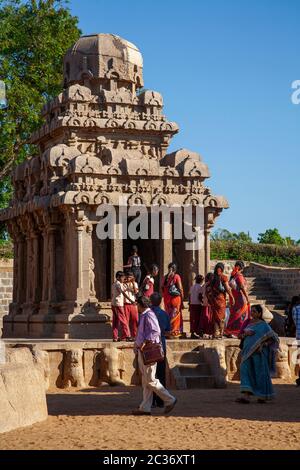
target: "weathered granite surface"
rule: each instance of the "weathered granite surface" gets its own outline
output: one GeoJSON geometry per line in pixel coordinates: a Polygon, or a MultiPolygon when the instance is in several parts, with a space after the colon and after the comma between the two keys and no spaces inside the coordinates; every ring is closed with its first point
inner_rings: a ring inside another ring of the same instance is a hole
{"type": "Polygon", "coordinates": [[[7,356],[8,362],[0,365],[0,432],[7,432],[20,427],[28,426],[41,421],[46,420],[48,415],[46,399],[45,383],[41,367],[35,363],[34,359],[29,349],[21,347],[16,350],[12,349],[7,351],[7,356]]]}

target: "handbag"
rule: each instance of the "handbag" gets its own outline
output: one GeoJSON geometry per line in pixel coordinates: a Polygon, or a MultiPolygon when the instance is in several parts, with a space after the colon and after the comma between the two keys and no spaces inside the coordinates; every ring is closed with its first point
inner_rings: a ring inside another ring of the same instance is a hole
{"type": "Polygon", "coordinates": [[[173,285],[170,285],[169,290],[169,294],[173,297],[180,296],[181,294],[179,290],[177,288],[175,284],[171,284],[173,285]]]}
{"type": "Polygon", "coordinates": [[[164,352],[163,349],[161,342],[157,343],[148,340],[143,343],[140,349],[142,356],[144,365],[150,365],[159,362],[163,362],[165,358],[164,352]]]}
{"type": "Polygon", "coordinates": [[[224,293],[226,290],[221,279],[220,278],[218,289],[220,293],[224,293]]]}

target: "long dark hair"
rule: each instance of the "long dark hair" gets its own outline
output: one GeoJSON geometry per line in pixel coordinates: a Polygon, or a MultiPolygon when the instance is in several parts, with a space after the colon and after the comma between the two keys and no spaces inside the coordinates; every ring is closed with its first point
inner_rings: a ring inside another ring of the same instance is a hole
{"type": "MultiPolygon", "coordinates": [[[[172,269],[175,274],[177,271],[177,266],[174,262],[170,262],[168,266],[168,270],[172,269]]],[[[164,282],[164,286],[166,286],[168,281],[168,274],[166,274],[165,277],[164,282]]]]}
{"type": "Polygon", "coordinates": [[[263,309],[261,305],[262,304],[255,304],[254,306],[253,304],[251,308],[255,309],[258,314],[260,315],[259,319],[262,320],[263,320],[263,309]]]}
{"type": "Polygon", "coordinates": [[[235,267],[239,267],[242,271],[245,267],[245,265],[243,261],[240,260],[236,261],[235,266],[235,267]]]}
{"type": "Polygon", "coordinates": [[[223,274],[225,269],[225,265],[223,263],[219,262],[220,263],[217,263],[214,269],[214,271],[212,281],[212,285],[214,286],[220,283],[220,275],[218,273],[218,269],[221,269],[223,274]]]}

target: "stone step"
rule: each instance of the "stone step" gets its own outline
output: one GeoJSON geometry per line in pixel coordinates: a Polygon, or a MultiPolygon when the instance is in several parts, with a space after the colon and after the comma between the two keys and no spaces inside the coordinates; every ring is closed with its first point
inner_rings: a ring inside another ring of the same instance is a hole
{"type": "Polygon", "coordinates": [[[184,364],[188,363],[191,364],[201,364],[205,362],[204,352],[200,351],[175,351],[172,356],[175,363],[179,363],[184,364]]]}
{"type": "Polygon", "coordinates": [[[210,368],[208,364],[203,362],[204,363],[178,363],[174,365],[179,369],[181,376],[209,376],[211,371],[210,372],[210,368]]]}
{"type": "Polygon", "coordinates": [[[285,309],[277,309],[275,310],[271,310],[270,309],[271,313],[275,313],[281,316],[285,317],[286,315],[285,309]]]}
{"type": "Polygon", "coordinates": [[[249,285],[266,286],[270,287],[270,283],[266,280],[257,278],[251,278],[245,277],[248,287],[249,285]]]}
{"type": "Polygon", "coordinates": [[[273,290],[271,286],[269,284],[265,283],[247,283],[247,288],[250,289],[254,289],[252,288],[258,289],[269,290],[273,290]]]}
{"type": "Polygon", "coordinates": [[[283,303],[283,301],[281,297],[279,296],[274,295],[274,296],[265,294],[265,296],[261,294],[253,295],[255,294],[250,294],[249,297],[250,302],[252,300],[262,301],[270,303],[283,303]]]}
{"type": "Polygon", "coordinates": [[[265,277],[255,276],[250,276],[252,275],[248,276],[246,275],[244,276],[248,283],[249,282],[262,282],[269,283],[268,279],[264,278],[265,277]]]}
{"type": "Polygon", "coordinates": [[[206,376],[204,375],[198,377],[194,376],[185,376],[186,385],[188,389],[193,389],[197,388],[204,389],[208,389],[215,388],[215,379],[213,376],[209,375],[206,376]]]}
{"type": "Polygon", "coordinates": [[[275,304],[267,303],[265,304],[268,309],[268,310],[272,311],[276,311],[276,312],[280,311],[284,311],[286,307],[286,304],[281,303],[279,304],[275,304]]]}
{"type": "Polygon", "coordinates": [[[167,339],[167,345],[170,350],[179,352],[182,351],[198,351],[201,343],[199,342],[202,340],[195,339],[197,340],[185,339],[167,339]]]}
{"type": "Polygon", "coordinates": [[[253,287],[255,286],[248,288],[248,292],[251,293],[253,292],[254,293],[266,295],[275,295],[281,297],[281,296],[279,293],[272,289],[253,287]]]}
{"type": "Polygon", "coordinates": [[[264,300],[269,300],[274,302],[277,301],[284,302],[284,299],[279,295],[268,292],[264,293],[266,294],[260,293],[258,293],[254,291],[249,293],[249,298],[264,300]]]}

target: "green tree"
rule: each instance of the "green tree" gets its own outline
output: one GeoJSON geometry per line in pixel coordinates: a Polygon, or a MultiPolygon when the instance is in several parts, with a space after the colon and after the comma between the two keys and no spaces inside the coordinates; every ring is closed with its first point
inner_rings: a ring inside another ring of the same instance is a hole
{"type": "Polygon", "coordinates": [[[79,37],[78,17],[72,16],[64,0],[32,0],[28,1],[16,0],[0,1],[0,79],[5,82],[7,93],[7,107],[0,110],[0,208],[6,206],[11,196],[10,174],[14,166],[29,156],[37,153],[37,149],[30,143],[30,136],[42,123],[40,111],[43,105],[58,94],[62,88],[62,58],[66,51],[79,37]]]}
{"type": "Polygon", "coordinates": [[[249,243],[253,242],[252,241],[252,239],[249,233],[244,232],[240,232],[238,233],[234,233],[233,235],[235,240],[242,242],[249,243]]]}
{"type": "Polygon", "coordinates": [[[258,239],[259,243],[264,244],[265,244],[286,245],[285,240],[280,234],[278,230],[279,229],[273,228],[275,229],[269,229],[265,231],[266,232],[258,234],[258,239]]]}
{"type": "Polygon", "coordinates": [[[233,239],[233,234],[229,231],[226,229],[217,229],[212,233],[211,238],[214,241],[228,241],[233,239]]]}
{"type": "Polygon", "coordinates": [[[234,233],[231,232],[226,229],[219,229],[215,231],[214,231],[211,237],[212,241],[236,241],[248,243],[253,241],[249,233],[244,232],[234,233]]]}

